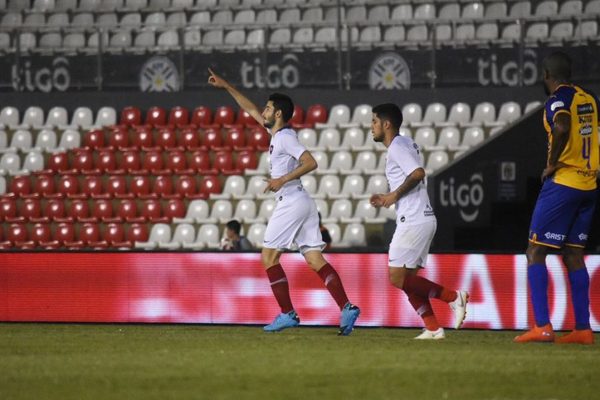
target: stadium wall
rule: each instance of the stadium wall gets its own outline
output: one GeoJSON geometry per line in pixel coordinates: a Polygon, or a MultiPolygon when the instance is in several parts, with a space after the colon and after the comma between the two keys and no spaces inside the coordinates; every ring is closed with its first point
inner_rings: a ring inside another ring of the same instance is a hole
{"type": "MultiPolygon", "coordinates": [[[[345,104],[352,108],[360,104],[377,104],[387,102],[393,102],[402,105],[413,102],[425,106],[436,101],[448,105],[463,101],[473,107],[478,103],[486,101],[494,104],[498,110],[501,104],[508,101],[517,101],[523,108],[529,101],[542,101],[545,96],[541,87],[525,87],[523,88],[466,88],[444,89],[413,89],[409,91],[395,90],[353,90],[349,91],[296,89],[283,90],[291,95],[296,103],[305,109],[314,104],[322,104],[328,107],[338,104],[345,104]]],[[[0,92],[0,103],[18,108],[22,113],[28,106],[38,106],[47,111],[51,108],[57,106],[65,107],[70,115],[78,107],[85,106],[95,110],[105,106],[109,106],[119,110],[127,106],[135,106],[145,110],[153,106],[168,108],[181,105],[192,110],[199,105],[209,106],[215,108],[222,105],[237,105],[224,90],[208,89],[204,90],[169,93],[147,93],[126,91],[118,92],[76,92],[32,93],[28,92],[14,93],[0,92]]],[[[244,90],[247,95],[259,105],[265,102],[271,92],[276,91],[244,90]]]]}
{"type": "MultiPolygon", "coordinates": [[[[0,321],[15,321],[146,323],[259,324],[267,323],[279,311],[260,263],[260,255],[255,253],[8,253],[3,255],[0,267],[0,321]]],[[[433,254],[422,274],[449,287],[466,289],[472,293],[465,327],[487,329],[524,329],[532,322],[532,313],[528,299],[526,260],[523,255],[433,254]]],[[[328,259],[339,271],[351,300],[362,308],[359,326],[420,327],[421,323],[404,294],[388,283],[386,254],[367,254],[328,254],[328,259]]],[[[304,325],[338,325],[339,311],[317,275],[310,271],[299,254],[287,254],[282,257],[291,287],[292,298],[304,325]]],[[[571,329],[574,324],[565,269],[557,255],[548,257],[551,320],[556,330],[571,329]]],[[[591,324],[595,331],[600,331],[600,254],[586,258],[591,280],[591,324]]],[[[451,326],[451,315],[447,306],[434,300],[433,305],[443,326],[451,326]]]]}

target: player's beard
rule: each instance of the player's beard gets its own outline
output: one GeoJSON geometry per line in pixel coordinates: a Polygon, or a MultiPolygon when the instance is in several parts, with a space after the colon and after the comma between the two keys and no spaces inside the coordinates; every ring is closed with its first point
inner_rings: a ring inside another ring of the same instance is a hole
{"type": "Polygon", "coordinates": [[[264,127],[268,129],[270,129],[274,126],[275,122],[273,118],[273,120],[269,120],[265,119],[263,123],[264,127]]]}
{"type": "Polygon", "coordinates": [[[376,142],[383,142],[384,135],[377,135],[373,132],[372,136],[375,143],[376,142]]]}

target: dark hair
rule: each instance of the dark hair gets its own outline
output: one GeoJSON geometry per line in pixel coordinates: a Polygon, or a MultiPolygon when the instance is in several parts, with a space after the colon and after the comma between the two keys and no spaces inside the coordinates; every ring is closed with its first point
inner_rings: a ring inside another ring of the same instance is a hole
{"type": "Polygon", "coordinates": [[[236,220],[229,220],[231,221],[227,222],[226,227],[233,231],[238,235],[240,234],[241,230],[241,223],[236,220]]]}
{"type": "Polygon", "coordinates": [[[403,121],[403,117],[402,113],[400,109],[396,104],[390,103],[385,103],[373,107],[372,112],[373,114],[377,114],[377,117],[382,120],[386,120],[390,122],[396,131],[401,127],[403,121]]]}
{"type": "Polygon", "coordinates": [[[282,117],[285,122],[289,121],[293,115],[294,109],[294,104],[290,97],[284,94],[278,93],[274,93],[270,95],[268,100],[273,102],[274,109],[282,111],[282,117]]]}
{"type": "Polygon", "coordinates": [[[543,70],[547,72],[549,76],[557,80],[562,81],[568,81],[571,77],[571,59],[566,53],[558,51],[560,52],[555,52],[544,58],[542,65],[543,70]]]}

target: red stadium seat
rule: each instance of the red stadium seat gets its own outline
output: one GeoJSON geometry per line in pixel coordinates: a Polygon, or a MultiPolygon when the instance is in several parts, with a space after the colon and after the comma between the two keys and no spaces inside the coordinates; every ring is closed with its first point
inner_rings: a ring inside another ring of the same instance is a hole
{"type": "Polygon", "coordinates": [[[16,199],[12,198],[2,198],[0,201],[0,221],[10,220],[17,217],[18,213],[17,204],[16,199]]]}
{"type": "Polygon", "coordinates": [[[60,172],[64,172],[69,170],[69,162],[67,153],[56,153],[48,155],[48,160],[47,169],[50,171],[55,173],[60,172]]]}
{"type": "Polygon", "coordinates": [[[233,124],[235,119],[235,113],[232,107],[228,106],[222,106],[217,108],[214,118],[213,123],[220,126],[233,124]]]}
{"type": "Polygon", "coordinates": [[[162,176],[157,176],[154,181],[152,192],[157,195],[163,197],[167,197],[173,195],[173,186],[172,177],[169,175],[164,175],[162,176]]]}
{"type": "Polygon", "coordinates": [[[313,128],[316,123],[326,123],[328,117],[326,108],[323,105],[317,104],[309,107],[307,111],[306,116],[304,123],[301,127],[313,128]]]}
{"type": "Polygon", "coordinates": [[[140,152],[133,150],[129,150],[122,153],[121,159],[119,167],[124,170],[131,174],[134,171],[139,171],[141,168],[140,152]]]}
{"type": "Polygon", "coordinates": [[[32,247],[33,243],[29,243],[29,239],[26,225],[22,223],[13,223],[8,226],[5,234],[6,236],[6,241],[11,242],[12,246],[20,248],[25,247],[32,247]]]}
{"type": "Polygon", "coordinates": [[[237,128],[229,128],[225,135],[224,147],[230,149],[246,149],[246,135],[243,129],[237,128]]]}
{"type": "Polygon", "coordinates": [[[149,199],[144,202],[141,211],[140,216],[146,220],[153,223],[164,222],[168,222],[168,219],[162,216],[161,204],[159,200],[153,199],[149,199]]]}
{"type": "Polygon", "coordinates": [[[59,223],[55,231],[53,236],[54,240],[56,240],[62,245],[69,248],[79,248],[83,247],[83,242],[78,240],[74,223],[65,222],[63,223],[59,223]]]}
{"type": "Polygon", "coordinates": [[[115,213],[115,217],[114,222],[128,222],[143,221],[143,218],[139,218],[138,215],[137,204],[135,200],[131,199],[122,199],[118,205],[115,213]]]}
{"type": "Polygon", "coordinates": [[[150,192],[151,186],[150,177],[145,175],[137,175],[132,177],[130,185],[131,185],[130,191],[134,196],[143,198],[154,197],[156,196],[150,192]]]}
{"type": "Polygon", "coordinates": [[[174,194],[181,197],[194,198],[198,194],[197,189],[196,178],[193,176],[179,176],[175,183],[175,189],[174,194]]]}
{"type": "Polygon", "coordinates": [[[108,177],[107,183],[107,187],[106,192],[112,196],[116,198],[133,198],[134,196],[128,189],[126,179],[124,176],[117,175],[113,175],[108,177]]]}
{"type": "Polygon", "coordinates": [[[30,234],[30,239],[39,246],[48,249],[57,249],[60,245],[59,241],[52,239],[51,226],[47,223],[36,223],[32,228],[30,234]]]}
{"type": "Polygon", "coordinates": [[[80,221],[85,220],[90,218],[90,214],[89,205],[87,200],[79,199],[75,199],[71,201],[69,209],[69,215],[73,220],[80,221]]]}
{"type": "Polygon", "coordinates": [[[183,218],[186,213],[186,208],[184,202],[180,199],[170,199],[165,206],[164,215],[166,217],[171,221],[175,218],[183,218]]]}
{"type": "Polygon", "coordinates": [[[228,175],[233,174],[240,171],[235,171],[233,165],[233,154],[229,151],[219,151],[215,153],[215,158],[213,164],[213,168],[217,170],[220,173],[228,175]]]}
{"type": "Polygon", "coordinates": [[[72,164],[74,170],[80,173],[89,174],[99,174],[100,172],[98,169],[94,168],[94,162],[93,155],[92,151],[84,149],[80,149],[74,152],[74,158],[72,164]]]}
{"type": "Polygon", "coordinates": [[[141,125],[141,112],[139,108],[130,106],[125,108],[121,111],[120,120],[120,124],[126,126],[141,125]]]}
{"type": "Polygon", "coordinates": [[[147,148],[152,148],[154,145],[154,140],[151,128],[143,127],[137,127],[132,134],[131,146],[138,149],[147,148]]]}
{"type": "Polygon", "coordinates": [[[164,166],[162,152],[156,150],[152,150],[145,153],[143,160],[143,164],[142,166],[144,170],[151,171],[155,174],[160,171],[164,171],[164,166]]]}
{"type": "Polygon", "coordinates": [[[126,149],[129,145],[129,133],[126,127],[119,126],[118,127],[114,127],[112,131],[108,134],[109,140],[109,146],[115,149],[126,149]]]}
{"type": "Polygon", "coordinates": [[[125,241],[125,231],[123,225],[119,223],[108,223],[103,233],[103,240],[107,242],[110,247],[122,248],[127,247],[132,247],[132,241],[125,241]]]}
{"type": "Polygon", "coordinates": [[[212,125],[213,121],[212,120],[212,112],[210,108],[204,106],[200,106],[195,109],[194,110],[192,115],[191,124],[197,127],[206,127],[212,125]]]}
{"type": "Polygon", "coordinates": [[[132,223],[126,233],[126,240],[132,243],[139,242],[145,242],[148,240],[149,236],[148,228],[146,224],[132,223]]]}
{"type": "Polygon", "coordinates": [[[219,173],[216,169],[211,168],[210,163],[210,159],[208,151],[199,150],[192,153],[189,164],[190,169],[203,175],[211,174],[212,175],[219,173]]]}
{"type": "Polygon", "coordinates": [[[244,127],[252,127],[258,125],[258,122],[248,113],[244,110],[243,109],[239,109],[238,115],[237,117],[236,124],[240,125],[244,127]]]}
{"type": "Polygon", "coordinates": [[[302,125],[304,121],[304,113],[303,109],[299,106],[295,104],[293,114],[291,118],[288,122],[292,127],[302,126],[302,125]]]}
{"type": "Polygon", "coordinates": [[[114,151],[110,150],[100,150],[96,159],[95,164],[96,169],[103,173],[111,174],[118,173],[124,173],[124,170],[117,170],[117,161],[116,156],[114,151]]]}
{"type": "Polygon", "coordinates": [[[99,129],[97,130],[92,130],[85,133],[83,139],[83,147],[88,149],[93,150],[101,148],[105,146],[105,135],[103,130],[99,129]]]}
{"type": "Polygon", "coordinates": [[[200,193],[207,197],[212,193],[220,194],[222,190],[220,181],[217,176],[204,176],[201,182],[199,190],[200,193]]]}
{"type": "Polygon", "coordinates": [[[112,202],[109,200],[103,199],[99,199],[94,201],[92,211],[90,215],[98,221],[105,221],[113,219],[113,211],[112,202]]]}
{"type": "Polygon", "coordinates": [[[167,117],[166,112],[163,108],[154,106],[148,109],[146,115],[146,125],[156,126],[164,126],[166,123],[166,119],[167,117]]]}
{"type": "Polygon", "coordinates": [[[32,187],[31,183],[31,179],[29,175],[19,175],[14,177],[10,183],[9,188],[9,192],[14,194],[20,197],[26,195],[30,195],[32,187]]]}
{"type": "Polygon", "coordinates": [[[89,175],[84,177],[81,189],[82,198],[88,197],[99,198],[105,197],[107,198],[110,196],[104,191],[103,178],[98,175],[89,175]]]}
{"type": "Polygon", "coordinates": [[[201,144],[201,136],[196,128],[187,127],[189,128],[184,128],[178,137],[178,145],[192,151],[199,148],[201,144]]]}
{"type": "Polygon", "coordinates": [[[189,125],[189,111],[185,108],[180,106],[176,106],[171,109],[169,114],[168,123],[171,126],[181,127],[189,125]]]}
{"type": "Polygon", "coordinates": [[[222,146],[222,135],[220,129],[216,128],[207,128],[204,133],[203,138],[202,145],[208,149],[217,148],[222,146]]]}
{"type": "Polygon", "coordinates": [[[186,157],[184,152],[179,150],[175,151],[172,151],[167,154],[166,168],[176,174],[182,174],[193,173],[193,171],[187,169],[187,162],[186,157]]]}
{"type": "Polygon", "coordinates": [[[250,133],[248,140],[248,146],[254,149],[261,151],[266,151],[269,149],[270,141],[270,136],[265,129],[260,127],[255,127],[250,133]]]}
{"type": "Polygon", "coordinates": [[[164,149],[172,149],[177,147],[177,139],[175,131],[171,128],[166,127],[162,128],[158,134],[155,144],[160,147],[164,149]]]}
{"type": "Polygon", "coordinates": [[[59,180],[56,189],[56,193],[52,195],[48,195],[47,197],[54,198],[58,198],[66,196],[74,196],[76,197],[79,193],[79,185],[78,180],[76,176],[68,175],[62,175],[59,180]]]}
{"type": "Polygon", "coordinates": [[[44,216],[48,218],[51,221],[57,221],[66,219],[65,204],[62,199],[51,199],[46,202],[44,209],[44,216]]]}
{"type": "Polygon", "coordinates": [[[45,197],[48,195],[51,195],[55,193],[55,189],[54,176],[52,175],[37,175],[34,187],[34,191],[45,197]]]}
{"type": "Polygon", "coordinates": [[[19,214],[27,221],[38,222],[42,222],[42,212],[41,201],[36,198],[31,198],[23,200],[20,212],[19,214]]]}
{"type": "Polygon", "coordinates": [[[246,150],[238,153],[236,163],[236,169],[241,171],[245,171],[247,169],[256,169],[258,165],[258,160],[255,152],[253,151],[246,150]]]}
{"type": "Polygon", "coordinates": [[[96,223],[88,222],[83,224],[80,228],[79,236],[80,240],[84,242],[85,247],[100,248],[104,248],[108,247],[108,243],[101,238],[100,226],[96,223]]]}

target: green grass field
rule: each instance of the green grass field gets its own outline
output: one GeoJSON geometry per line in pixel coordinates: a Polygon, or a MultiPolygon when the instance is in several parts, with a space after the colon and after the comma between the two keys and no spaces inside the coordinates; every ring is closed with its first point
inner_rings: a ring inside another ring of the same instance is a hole
{"type": "Polygon", "coordinates": [[[542,344],[520,345],[510,343],[516,332],[470,331],[447,331],[447,340],[438,342],[423,342],[412,340],[419,331],[403,329],[357,329],[350,337],[337,337],[335,328],[298,328],[275,334],[266,334],[258,327],[169,325],[0,324],[0,399],[332,399],[600,399],[600,345],[591,346],[542,344]]]}

